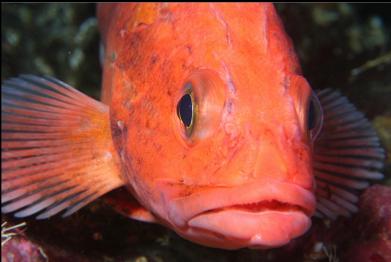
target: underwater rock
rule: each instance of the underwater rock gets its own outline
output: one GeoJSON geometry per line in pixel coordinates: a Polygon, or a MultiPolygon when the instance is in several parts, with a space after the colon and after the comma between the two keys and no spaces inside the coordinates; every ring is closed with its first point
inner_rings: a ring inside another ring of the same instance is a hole
{"type": "Polygon", "coordinates": [[[380,262],[391,261],[391,188],[386,186],[378,185],[374,185],[366,190],[360,200],[360,211],[351,230],[355,233],[356,240],[346,252],[344,261],[367,261],[380,262]]]}
{"type": "Polygon", "coordinates": [[[372,237],[377,237],[386,240],[386,239],[391,240],[391,188],[386,186],[380,185],[374,185],[367,189],[361,198],[360,206],[359,221],[357,229],[360,233],[362,239],[372,237]]]}
{"type": "Polygon", "coordinates": [[[359,203],[359,210],[352,218],[340,217],[334,221],[326,219],[314,219],[312,228],[307,235],[300,239],[296,248],[302,250],[303,258],[307,261],[351,261],[358,262],[363,261],[380,262],[391,261],[391,188],[383,185],[374,185],[370,187],[361,195],[359,203]]]}
{"type": "Polygon", "coordinates": [[[11,239],[5,243],[2,247],[2,253],[1,260],[4,261],[32,261],[36,262],[47,261],[48,259],[46,255],[40,247],[32,242],[26,238],[21,236],[18,236],[11,239]]]}
{"type": "Polygon", "coordinates": [[[384,262],[391,261],[391,241],[379,240],[370,240],[372,241],[367,241],[363,243],[359,243],[352,246],[347,252],[343,261],[368,262],[384,262]]]}
{"type": "MultiPolygon", "coordinates": [[[[59,248],[55,245],[53,245],[49,242],[45,242],[39,241],[35,238],[30,236],[27,232],[31,229],[29,220],[19,223],[10,222],[13,220],[2,216],[2,233],[1,262],[19,262],[64,261],[69,261],[71,258],[73,262],[86,262],[91,261],[80,252],[81,254],[65,249],[59,248]]],[[[45,231],[42,227],[40,231],[45,231]]]]}

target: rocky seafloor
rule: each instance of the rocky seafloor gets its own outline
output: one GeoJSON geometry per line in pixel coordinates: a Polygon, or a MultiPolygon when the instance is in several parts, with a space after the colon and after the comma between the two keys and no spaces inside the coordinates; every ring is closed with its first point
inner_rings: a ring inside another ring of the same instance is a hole
{"type": "MultiPolygon", "coordinates": [[[[68,218],[55,217],[44,221],[29,219],[15,219],[10,216],[2,216],[2,242],[7,241],[2,247],[2,261],[205,261],[371,261],[376,262],[391,261],[391,158],[388,154],[384,171],[386,177],[381,183],[368,189],[360,198],[360,211],[351,219],[341,218],[334,222],[314,219],[314,226],[306,235],[281,248],[265,251],[249,250],[227,251],[203,247],[186,241],[162,226],[132,221],[116,213],[104,202],[97,201],[68,218]],[[9,228],[24,222],[27,224],[14,229],[9,228]]],[[[277,9],[300,57],[304,75],[315,89],[331,87],[341,90],[373,123],[387,152],[391,152],[391,17],[391,4],[278,4],[277,9]]],[[[2,80],[23,73],[46,74],[55,76],[96,98],[99,97],[101,70],[99,64],[99,38],[94,4],[2,4],[2,61],[1,74],[2,80]]]]}

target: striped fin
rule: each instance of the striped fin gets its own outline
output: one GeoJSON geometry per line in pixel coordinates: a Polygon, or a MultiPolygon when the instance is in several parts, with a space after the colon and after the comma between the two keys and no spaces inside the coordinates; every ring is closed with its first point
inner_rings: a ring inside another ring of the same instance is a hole
{"type": "Polygon", "coordinates": [[[2,154],[1,193],[2,213],[8,213],[15,212],[15,217],[24,217],[36,214],[36,219],[44,219],[63,211],[63,216],[68,216],[102,195],[124,184],[120,174],[119,161],[112,142],[109,119],[109,110],[107,106],[88,97],[77,90],[58,80],[48,77],[39,77],[31,75],[23,75],[3,82],[1,91],[2,95],[1,111],[2,115],[1,128],[2,133],[1,144],[2,154]]]}
{"type": "Polygon", "coordinates": [[[379,171],[383,168],[383,164],[385,157],[385,152],[381,145],[375,131],[370,123],[361,112],[337,91],[330,89],[327,89],[316,92],[323,109],[324,116],[322,132],[315,142],[314,147],[314,169],[317,185],[316,193],[318,201],[316,216],[334,219],[339,215],[348,216],[357,211],[358,196],[362,190],[369,186],[372,181],[383,179],[383,174],[379,171]]]}

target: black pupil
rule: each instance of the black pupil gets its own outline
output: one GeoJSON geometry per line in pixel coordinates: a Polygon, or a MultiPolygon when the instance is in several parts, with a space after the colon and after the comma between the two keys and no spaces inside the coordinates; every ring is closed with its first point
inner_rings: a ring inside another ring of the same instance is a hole
{"type": "Polygon", "coordinates": [[[186,127],[189,127],[191,124],[193,113],[192,106],[193,108],[191,96],[189,94],[185,94],[181,99],[178,104],[177,108],[177,112],[180,118],[186,127]]]}
{"type": "Polygon", "coordinates": [[[313,101],[311,99],[310,103],[308,115],[308,127],[311,131],[315,126],[315,106],[313,101]]]}

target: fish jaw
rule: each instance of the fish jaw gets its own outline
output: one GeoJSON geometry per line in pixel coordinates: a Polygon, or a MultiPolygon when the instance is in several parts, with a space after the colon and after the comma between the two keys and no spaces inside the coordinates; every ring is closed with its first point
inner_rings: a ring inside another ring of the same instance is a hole
{"type": "Polygon", "coordinates": [[[311,226],[311,217],[315,209],[315,198],[312,192],[297,185],[284,182],[265,182],[260,181],[234,187],[217,187],[203,188],[188,196],[180,197],[180,185],[172,183],[162,182],[161,187],[165,193],[163,199],[166,213],[162,216],[179,235],[192,241],[208,246],[229,249],[236,249],[245,247],[256,248],[269,248],[281,246],[293,239],[305,233],[311,226]]]}
{"type": "Polygon", "coordinates": [[[227,210],[209,214],[202,214],[190,220],[188,224],[192,229],[190,233],[192,235],[190,239],[197,238],[192,241],[206,243],[210,246],[230,249],[234,249],[246,247],[260,249],[264,249],[278,247],[287,244],[291,240],[304,234],[311,227],[311,220],[308,216],[301,212],[295,211],[288,211],[284,212],[278,211],[265,211],[256,213],[239,210],[227,210]]]}

